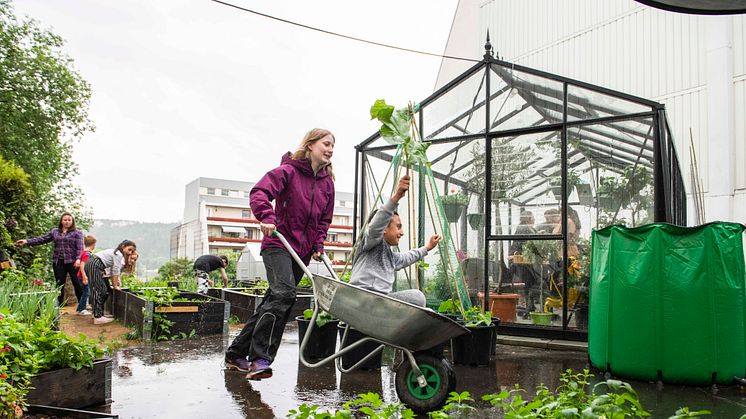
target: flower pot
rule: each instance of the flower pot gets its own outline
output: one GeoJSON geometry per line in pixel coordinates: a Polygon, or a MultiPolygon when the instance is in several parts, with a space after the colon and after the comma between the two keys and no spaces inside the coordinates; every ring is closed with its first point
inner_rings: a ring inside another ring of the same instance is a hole
{"type": "MultiPolygon", "coordinates": [[[[321,359],[329,357],[335,352],[337,339],[337,332],[338,320],[332,320],[320,328],[314,324],[303,354],[306,359],[321,359]]],[[[299,348],[310,324],[310,319],[304,319],[301,315],[295,318],[298,324],[298,335],[299,348]]]]}
{"type": "MultiPolygon", "coordinates": [[[[519,294],[502,294],[490,293],[489,296],[490,299],[489,306],[491,313],[503,323],[516,322],[516,309],[519,298],[519,294]]],[[[483,299],[483,293],[478,293],[478,298],[483,299]]]]}
{"type": "Polygon", "coordinates": [[[453,360],[454,364],[467,365],[489,365],[490,359],[496,345],[496,323],[489,326],[468,327],[470,333],[462,335],[451,339],[451,344],[453,360]]]}
{"type": "Polygon", "coordinates": [[[537,312],[529,312],[533,324],[538,325],[548,326],[552,324],[553,313],[537,312]]]}
{"type": "Polygon", "coordinates": [[[588,304],[576,304],[574,310],[575,319],[576,323],[576,327],[579,329],[588,329],[588,304]]]}
{"type": "MultiPolygon", "coordinates": [[[[355,348],[341,357],[342,367],[346,369],[351,367],[369,354],[381,345],[379,342],[369,341],[355,348]]],[[[348,346],[366,337],[366,335],[354,329],[350,328],[348,332],[346,340],[343,347],[341,340],[344,334],[345,327],[340,324],[338,330],[340,341],[340,349],[348,346]]],[[[374,369],[380,369],[382,358],[382,351],[379,351],[376,355],[361,365],[359,369],[367,370],[374,369]]]]}
{"type": "Polygon", "coordinates": [[[457,222],[461,216],[462,212],[465,207],[465,204],[457,203],[444,203],[443,206],[447,221],[451,223],[457,222]]]}
{"type": "Polygon", "coordinates": [[[471,214],[467,214],[467,220],[470,226],[473,230],[478,230],[482,228],[483,224],[483,214],[479,213],[475,213],[471,214]]]}

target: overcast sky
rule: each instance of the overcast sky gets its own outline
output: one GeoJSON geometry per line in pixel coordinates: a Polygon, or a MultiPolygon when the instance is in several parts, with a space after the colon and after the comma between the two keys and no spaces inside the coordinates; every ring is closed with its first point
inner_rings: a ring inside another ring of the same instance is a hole
{"type": "MultiPolygon", "coordinates": [[[[254,181],[278,164],[282,153],[295,149],[305,132],[314,126],[330,129],[337,138],[334,161],[338,191],[353,191],[354,147],[378,128],[369,118],[369,106],[380,97],[399,107],[432,94],[440,59],[365,44],[299,28],[248,13],[207,0],[64,0],[16,0],[14,4],[17,15],[28,15],[66,40],[65,52],[74,59],[76,68],[92,86],[90,117],[97,128],[75,145],[74,157],[80,168],[79,182],[97,218],[171,222],[182,219],[185,185],[199,176],[254,181]]],[[[233,0],[234,4],[282,18],[352,36],[413,49],[443,53],[458,0],[298,1],[258,0],[233,0]]]]}

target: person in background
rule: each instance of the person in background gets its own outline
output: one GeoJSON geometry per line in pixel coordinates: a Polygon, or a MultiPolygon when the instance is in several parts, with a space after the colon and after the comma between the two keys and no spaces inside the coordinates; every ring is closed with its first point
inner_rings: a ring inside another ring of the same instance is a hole
{"type": "Polygon", "coordinates": [[[123,273],[134,276],[136,272],[136,264],[139,257],[139,254],[137,250],[134,250],[125,260],[122,270],[123,273]]]}
{"type": "MultiPolygon", "coordinates": [[[[539,287],[540,278],[533,266],[524,262],[519,263],[513,261],[515,255],[523,255],[526,241],[519,239],[512,242],[509,250],[510,254],[509,259],[511,262],[511,272],[518,280],[524,284],[523,292],[526,311],[522,317],[529,318],[529,313],[535,310],[537,302],[541,306],[539,287]]],[[[532,211],[523,210],[520,214],[520,223],[516,228],[515,235],[528,235],[537,234],[537,230],[534,227],[534,217],[532,211]]]]}
{"type": "Polygon", "coordinates": [[[219,269],[223,280],[223,286],[228,287],[228,277],[225,268],[227,268],[229,262],[227,256],[223,255],[218,256],[216,255],[209,254],[207,255],[203,255],[197,258],[194,263],[194,268],[197,285],[197,292],[201,294],[206,294],[209,287],[213,286],[213,282],[210,278],[210,272],[214,271],[219,269]]]}
{"type": "Polygon", "coordinates": [[[391,246],[397,246],[403,234],[401,219],[396,210],[399,202],[409,189],[410,179],[406,174],[400,180],[396,191],[386,203],[380,206],[372,217],[367,230],[359,243],[359,249],[354,258],[350,284],[354,285],[420,306],[425,306],[426,300],[425,296],[420,290],[412,289],[392,292],[395,275],[395,271],[402,269],[424,258],[428,252],[437,246],[440,239],[440,235],[434,235],[430,237],[426,246],[404,252],[394,252],[391,246]]]}
{"type": "Polygon", "coordinates": [[[68,212],[64,212],[61,216],[57,227],[51,230],[45,235],[33,238],[19,240],[14,243],[18,246],[35,246],[51,242],[54,243],[52,258],[52,266],[57,286],[60,287],[60,294],[58,297],[58,304],[62,307],[64,298],[64,285],[67,277],[69,274],[78,301],[81,300],[83,291],[82,285],[78,280],[76,269],[80,266],[80,261],[78,257],[82,252],[83,248],[83,236],[80,230],[76,228],[74,217],[68,212]]]}
{"type": "Polygon", "coordinates": [[[114,320],[104,316],[104,304],[109,293],[109,281],[104,278],[106,268],[110,268],[110,274],[111,286],[115,289],[121,289],[119,279],[125,259],[129,257],[136,249],[136,244],[128,240],[124,240],[118,245],[116,249],[107,249],[92,255],[84,268],[86,276],[89,280],[93,291],[92,300],[93,324],[105,324],[114,320]]]}
{"type": "Polygon", "coordinates": [[[260,305],[226,351],[225,364],[228,369],[248,372],[247,377],[250,381],[272,377],[271,364],[275,358],[291,310],[296,298],[296,286],[303,275],[303,270],[295,261],[279,239],[273,236],[275,229],[283,234],[292,248],[306,265],[310,262],[311,257],[319,258],[324,251],[323,245],[332,218],[335,201],[334,181],[331,160],[336,140],[331,132],[317,128],[308,132],[295,152],[282,157],[280,166],[267,172],[250,191],[250,205],[252,211],[260,222],[260,229],[264,235],[261,248],[261,254],[266,270],[269,287],[260,305]]]}
{"type": "Polygon", "coordinates": [[[84,244],[85,246],[79,257],[80,262],[80,266],[77,272],[77,276],[83,288],[82,296],[79,300],[76,312],[79,315],[90,315],[90,312],[86,308],[90,292],[88,279],[85,273],[85,264],[90,258],[94,249],[95,249],[97,240],[93,235],[87,235],[84,239],[84,244]]]}
{"type": "Polygon", "coordinates": [[[561,214],[558,208],[551,208],[544,211],[545,223],[539,224],[536,228],[537,232],[545,234],[551,234],[560,223],[561,219],[561,214]]]}

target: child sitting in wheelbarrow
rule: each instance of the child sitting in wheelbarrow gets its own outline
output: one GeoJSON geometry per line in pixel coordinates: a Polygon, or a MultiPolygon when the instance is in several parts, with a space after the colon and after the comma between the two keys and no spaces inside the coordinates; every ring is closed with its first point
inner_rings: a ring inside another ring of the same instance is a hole
{"type": "Polygon", "coordinates": [[[400,217],[396,211],[398,203],[408,190],[410,182],[409,176],[405,175],[400,180],[393,196],[375,212],[364,235],[361,239],[358,249],[353,259],[353,265],[350,284],[372,291],[388,295],[393,298],[420,306],[425,306],[425,296],[420,290],[414,289],[392,292],[395,272],[423,259],[429,251],[436,247],[440,239],[439,235],[432,235],[425,246],[405,252],[396,252],[392,250],[392,246],[397,246],[403,234],[402,226],[400,217]]]}

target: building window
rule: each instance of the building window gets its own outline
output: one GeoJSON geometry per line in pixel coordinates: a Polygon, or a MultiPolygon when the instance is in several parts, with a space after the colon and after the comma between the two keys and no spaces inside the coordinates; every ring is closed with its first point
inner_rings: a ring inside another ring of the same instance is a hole
{"type": "Polygon", "coordinates": [[[251,218],[251,210],[247,209],[243,209],[245,210],[242,210],[242,217],[243,219],[247,219],[251,218]]]}
{"type": "Polygon", "coordinates": [[[246,198],[250,198],[250,192],[248,191],[243,191],[243,197],[246,198]]]}
{"type": "Polygon", "coordinates": [[[229,196],[229,190],[224,188],[222,189],[221,190],[221,195],[224,196],[229,196]]]}
{"type": "Polygon", "coordinates": [[[342,207],[345,207],[346,205],[346,201],[342,200],[339,200],[339,204],[338,205],[342,207]]]}
{"type": "Polygon", "coordinates": [[[210,195],[215,195],[215,188],[212,188],[208,187],[207,190],[207,194],[210,195]]]}
{"type": "Polygon", "coordinates": [[[329,233],[327,240],[331,242],[337,242],[338,240],[338,234],[336,233],[329,233]]]}
{"type": "Polygon", "coordinates": [[[334,252],[328,251],[324,252],[326,253],[328,258],[333,261],[334,260],[335,260],[334,256],[334,252]]]}

